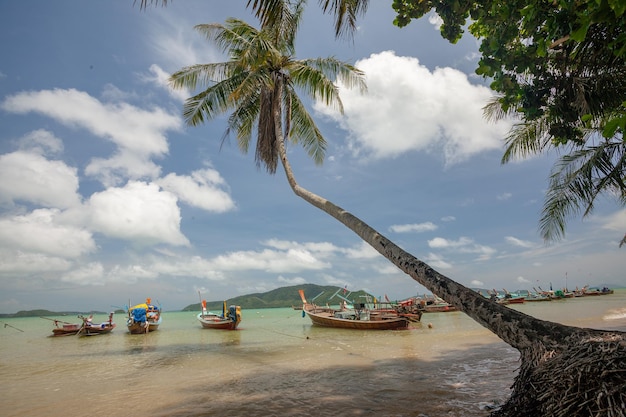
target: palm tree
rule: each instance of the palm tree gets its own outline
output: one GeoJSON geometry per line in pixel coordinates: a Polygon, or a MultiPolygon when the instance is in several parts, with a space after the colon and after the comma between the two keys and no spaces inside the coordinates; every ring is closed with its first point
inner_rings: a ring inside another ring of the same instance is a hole
{"type": "MultiPolygon", "coordinates": [[[[319,0],[319,3],[324,13],[332,12],[335,17],[335,33],[337,37],[344,36],[350,36],[356,28],[356,22],[358,17],[365,14],[368,6],[369,0],[319,0]]],[[[263,26],[269,26],[279,19],[279,13],[276,12],[285,5],[285,0],[248,0],[247,7],[251,7],[255,11],[255,15],[259,18],[263,26]]],[[[140,8],[145,9],[150,4],[166,6],[169,0],[134,0],[134,3],[140,2],[140,8]]]]}
{"type": "Polygon", "coordinates": [[[626,367],[626,334],[577,328],[539,320],[496,303],[444,276],[402,249],[354,215],[323,198],[301,187],[296,181],[287,156],[285,140],[302,145],[318,164],[323,160],[325,141],[296,93],[296,88],[341,110],[341,102],[329,77],[336,76],[347,86],[364,88],[362,73],[350,65],[333,59],[297,60],[293,58],[295,37],[304,2],[277,1],[278,7],[273,13],[277,18],[257,29],[240,20],[228,19],[225,24],[198,25],[197,29],[230,55],[228,62],[188,66],[170,76],[173,87],[195,90],[200,86],[209,86],[188,99],[184,106],[184,116],[188,124],[194,126],[232,109],[226,134],[235,132],[241,151],[247,152],[254,135],[257,139],[255,160],[273,175],[280,160],[290,185],[296,195],[340,221],[413,279],[467,314],[521,353],[522,363],[511,398],[501,410],[502,415],[558,415],[559,410],[571,410],[573,406],[583,415],[591,415],[598,410],[615,408],[614,404],[624,404],[626,388],[623,374],[613,372],[616,365],[623,371],[626,367]],[[578,393],[567,389],[572,378],[580,383],[578,393]],[[595,384],[605,370],[605,386],[595,384]],[[589,357],[597,361],[593,367],[583,365],[589,357]]]}

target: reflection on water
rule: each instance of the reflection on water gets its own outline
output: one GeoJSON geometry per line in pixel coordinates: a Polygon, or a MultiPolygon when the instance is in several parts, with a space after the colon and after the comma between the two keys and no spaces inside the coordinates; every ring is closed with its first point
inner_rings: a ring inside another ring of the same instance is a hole
{"type": "MultiPolygon", "coordinates": [[[[408,330],[390,331],[362,331],[331,329],[311,326],[309,319],[290,309],[244,310],[243,323],[237,331],[219,331],[201,328],[193,313],[166,313],[161,328],[156,332],[143,335],[130,335],[120,326],[112,334],[86,338],[48,338],[50,328],[38,319],[15,319],[9,322],[25,332],[4,328],[0,342],[0,400],[4,416],[56,416],[62,411],[65,417],[85,416],[85,398],[89,398],[90,417],[124,415],[162,417],[246,415],[251,416],[420,416],[487,416],[487,406],[505,401],[519,365],[517,352],[460,312],[424,314],[422,324],[408,330]]],[[[625,292],[613,295],[609,302],[579,300],[516,307],[541,318],[554,320],[559,317],[568,324],[611,327],[624,322],[625,292]]]]}

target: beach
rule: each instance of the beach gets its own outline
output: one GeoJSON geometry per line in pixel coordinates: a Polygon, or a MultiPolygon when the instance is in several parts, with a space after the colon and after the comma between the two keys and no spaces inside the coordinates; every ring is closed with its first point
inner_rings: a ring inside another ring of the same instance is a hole
{"type": "MultiPolygon", "coordinates": [[[[125,315],[114,316],[117,327],[112,333],[91,337],[51,337],[51,322],[40,318],[3,319],[0,342],[0,378],[3,388],[0,394],[3,416],[184,416],[487,416],[491,407],[506,400],[519,365],[517,352],[461,312],[427,313],[412,329],[395,331],[358,331],[314,327],[302,312],[289,308],[248,310],[243,306],[243,319],[237,331],[203,330],[192,312],[165,312],[160,330],[144,335],[129,335],[125,327],[125,315]]],[[[620,289],[615,294],[545,302],[527,303],[511,307],[539,318],[575,326],[626,331],[626,290],[620,289]]],[[[105,321],[106,315],[94,317],[94,322],[105,321]]],[[[73,317],[58,317],[66,321],[75,321],[73,317]]]]}

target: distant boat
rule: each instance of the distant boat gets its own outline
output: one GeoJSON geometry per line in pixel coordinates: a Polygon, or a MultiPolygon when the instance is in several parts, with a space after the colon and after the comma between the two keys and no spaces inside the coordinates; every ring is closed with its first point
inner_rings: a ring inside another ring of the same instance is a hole
{"type": "Polygon", "coordinates": [[[232,305],[226,308],[226,301],[224,301],[221,315],[213,313],[207,311],[206,306],[206,300],[202,300],[202,311],[197,316],[198,321],[200,322],[203,328],[208,329],[236,330],[242,319],[241,311],[241,307],[239,306],[232,305]]]}
{"type": "Polygon", "coordinates": [[[155,305],[151,303],[151,299],[147,298],[145,303],[136,305],[128,309],[127,328],[131,334],[142,334],[157,331],[162,321],[161,309],[155,305]]]}
{"type": "Polygon", "coordinates": [[[303,290],[298,290],[303,301],[303,313],[309,317],[314,325],[328,327],[346,329],[369,330],[383,330],[406,329],[409,327],[411,322],[416,320],[406,316],[403,316],[394,311],[385,312],[378,310],[373,310],[366,308],[365,304],[354,304],[353,308],[348,308],[344,302],[339,309],[334,309],[327,307],[322,307],[307,303],[304,294],[303,290]]]}
{"type": "Polygon", "coordinates": [[[82,336],[91,336],[109,333],[117,326],[112,320],[113,312],[109,314],[109,320],[98,324],[92,323],[93,316],[85,317],[81,315],[78,316],[83,322],[78,324],[53,319],[45,318],[53,321],[55,326],[52,331],[54,336],[71,336],[75,335],[82,336]]]}
{"type": "Polygon", "coordinates": [[[419,308],[422,312],[426,313],[437,312],[450,312],[457,311],[456,307],[448,303],[444,300],[437,296],[429,297],[423,296],[425,297],[417,299],[419,308]]]}
{"type": "Polygon", "coordinates": [[[552,301],[552,298],[548,295],[540,293],[531,293],[529,292],[524,298],[526,302],[550,301],[552,301]]]}
{"type": "Polygon", "coordinates": [[[586,296],[604,295],[613,294],[614,290],[604,287],[602,289],[595,287],[590,287],[592,288],[587,288],[583,290],[583,295],[586,296]]]}

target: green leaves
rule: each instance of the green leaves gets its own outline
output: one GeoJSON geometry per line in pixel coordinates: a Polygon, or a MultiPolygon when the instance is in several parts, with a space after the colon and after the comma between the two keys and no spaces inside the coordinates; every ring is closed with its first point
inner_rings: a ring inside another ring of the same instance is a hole
{"type": "MultiPolygon", "coordinates": [[[[278,159],[277,141],[282,140],[281,134],[295,144],[300,144],[317,164],[322,164],[325,154],[326,142],[297,94],[301,92],[330,106],[335,106],[339,111],[343,110],[334,80],[339,80],[348,87],[357,87],[365,91],[364,74],[351,65],[331,57],[303,60],[294,60],[296,35],[305,1],[273,0],[269,2],[254,1],[254,7],[276,7],[262,13],[260,8],[258,13],[263,23],[259,30],[241,20],[232,18],[221,24],[204,24],[194,27],[208,40],[216,45],[230,57],[228,62],[199,64],[184,68],[171,75],[170,84],[175,88],[192,90],[203,89],[185,101],[183,112],[187,124],[194,126],[209,121],[222,114],[231,111],[225,136],[234,132],[241,152],[248,152],[252,140],[256,137],[255,162],[271,173],[275,173],[278,159]],[[283,126],[278,125],[276,117],[277,113],[281,122],[283,126]]],[[[341,2],[327,3],[327,7],[338,6],[341,2]]]]}

